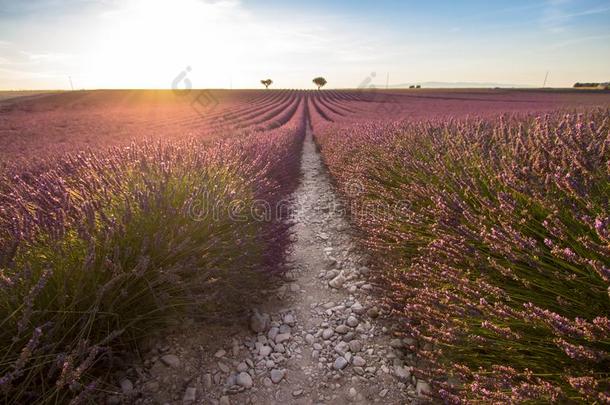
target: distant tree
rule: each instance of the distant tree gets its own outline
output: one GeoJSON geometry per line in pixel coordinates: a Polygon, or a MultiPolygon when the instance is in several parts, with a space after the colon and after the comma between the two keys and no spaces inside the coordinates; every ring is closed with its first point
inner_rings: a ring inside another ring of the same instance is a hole
{"type": "Polygon", "coordinates": [[[421,88],[421,85],[416,85],[416,88],[419,89],[421,88]]]}
{"type": "Polygon", "coordinates": [[[414,89],[415,87],[415,85],[411,85],[410,84],[409,89],[414,89]]]}
{"type": "Polygon", "coordinates": [[[270,79],[265,79],[267,80],[261,80],[260,82],[267,88],[274,82],[270,79]]]}
{"type": "Polygon", "coordinates": [[[321,77],[317,77],[313,79],[313,83],[317,85],[318,89],[318,90],[322,87],[327,84],[327,82],[325,78],[321,77]]]}
{"type": "MultiPolygon", "coordinates": [[[[596,87],[600,86],[600,83],[591,83],[593,82],[584,83],[578,82],[573,85],[574,88],[589,88],[596,87]]],[[[603,86],[603,83],[602,84],[603,86]]]]}

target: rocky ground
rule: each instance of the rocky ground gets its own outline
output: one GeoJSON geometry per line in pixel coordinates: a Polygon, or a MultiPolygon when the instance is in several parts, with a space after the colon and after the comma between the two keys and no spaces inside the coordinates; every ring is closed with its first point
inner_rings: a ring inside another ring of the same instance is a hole
{"type": "Polygon", "coordinates": [[[295,228],[294,247],[290,257],[291,268],[285,284],[266,292],[267,300],[244,322],[212,328],[197,325],[195,321],[181,327],[144,355],[145,361],[121,378],[117,394],[110,397],[109,403],[170,404],[326,404],[360,403],[399,404],[424,402],[429,385],[411,374],[415,359],[408,349],[413,342],[395,337],[392,330],[393,324],[375,304],[374,297],[375,286],[368,282],[366,260],[358,252],[350,234],[350,229],[309,132],[304,147],[302,164],[303,180],[294,197],[295,228]]]}

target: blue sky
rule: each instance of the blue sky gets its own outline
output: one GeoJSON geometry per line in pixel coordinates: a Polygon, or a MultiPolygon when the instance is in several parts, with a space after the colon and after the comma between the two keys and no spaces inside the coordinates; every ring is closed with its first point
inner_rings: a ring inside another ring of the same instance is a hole
{"type": "Polygon", "coordinates": [[[277,87],[310,88],[312,76],[325,75],[330,87],[356,87],[374,73],[376,84],[385,84],[388,73],[391,83],[456,82],[482,82],[540,86],[549,70],[548,86],[570,86],[576,81],[610,81],[610,1],[589,0],[489,1],[406,1],[388,0],[366,1],[192,0],[46,0],[12,1],[0,0],[0,89],[45,89],[68,88],[70,76],[76,88],[169,88],[175,77],[187,67],[194,87],[260,87],[259,80],[270,76],[277,87]]]}

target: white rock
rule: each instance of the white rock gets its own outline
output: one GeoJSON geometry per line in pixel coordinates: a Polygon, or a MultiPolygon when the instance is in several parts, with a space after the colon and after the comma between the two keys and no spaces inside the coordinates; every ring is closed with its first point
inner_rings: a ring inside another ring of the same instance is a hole
{"type": "Polygon", "coordinates": [[[286,341],[290,339],[291,336],[290,333],[280,333],[282,334],[278,334],[275,338],[275,343],[281,343],[286,341]]]}
{"type": "Polygon", "coordinates": [[[267,335],[269,339],[274,340],[277,335],[279,332],[279,328],[277,327],[271,327],[267,335]]]}
{"type": "Polygon", "coordinates": [[[167,354],[167,355],[162,356],[160,360],[168,367],[177,368],[180,366],[180,359],[175,355],[171,354],[167,354]]]}
{"type": "Polygon", "coordinates": [[[288,325],[293,326],[296,322],[296,321],[293,315],[291,314],[286,314],[283,319],[284,323],[288,325]]]}
{"type": "Polygon", "coordinates": [[[383,390],[379,392],[379,396],[382,398],[385,398],[388,393],[389,390],[387,389],[383,389],[383,390]]]}
{"type": "Polygon", "coordinates": [[[366,360],[360,356],[354,356],[352,363],[355,366],[360,367],[364,367],[366,364],[366,360]]]}
{"type": "Polygon", "coordinates": [[[325,341],[334,335],[334,330],[331,328],[326,328],[328,329],[324,329],[322,333],[322,337],[325,341]]]}
{"type": "Polygon", "coordinates": [[[409,370],[407,368],[399,366],[395,366],[394,369],[394,374],[398,379],[402,381],[406,381],[410,378],[411,374],[409,370]]]}
{"type": "Polygon", "coordinates": [[[361,351],[362,349],[362,344],[360,340],[354,339],[349,342],[350,351],[354,353],[357,353],[361,351]]]}
{"type": "Polygon", "coordinates": [[[260,356],[265,357],[271,354],[273,350],[270,346],[261,346],[260,350],[259,351],[260,356]]]}
{"type": "Polygon", "coordinates": [[[315,339],[313,335],[309,334],[308,333],[305,337],[305,341],[309,344],[312,345],[314,343],[315,339]]]}
{"type": "Polygon", "coordinates": [[[194,402],[196,399],[196,391],[197,391],[195,387],[187,387],[184,394],[183,398],[183,402],[187,403],[194,402]]]}
{"type": "Polygon", "coordinates": [[[214,356],[218,358],[224,357],[226,355],[226,351],[221,349],[216,352],[214,356]]]}
{"type": "Polygon", "coordinates": [[[352,311],[357,314],[364,314],[366,311],[364,307],[359,303],[357,301],[351,308],[352,311]]]}
{"type": "Polygon", "coordinates": [[[342,370],[348,365],[348,361],[343,357],[339,356],[334,362],[333,366],[335,370],[342,370]]]}
{"type": "Polygon", "coordinates": [[[270,373],[271,381],[276,384],[280,382],[285,376],[286,372],[285,370],[276,369],[272,369],[270,373]]]}
{"type": "Polygon", "coordinates": [[[335,346],[334,350],[342,356],[344,356],[349,350],[349,346],[346,342],[342,341],[341,341],[335,346]]]}
{"type": "Polygon", "coordinates": [[[346,324],[351,327],[356,327],[359,323],[358,319],[356,317],[352,316],[351,316],[347,318],[346,324]]]}
{"type": "Polygon", "coordinates": [[[341,288],[347,280],[346,279],[342,271],[340,274],[333,279],[328,283],[330,287],[337,289],[341,288]]]}
{"type": "Polygon", "coordinates": [[[240,372],[237,376],[236,379],[236,383],[241,386],[247,389],[251,388],[253,384],[253,381],[251,377],[248,373],[244,372],[240,372]]]}
{"type": "Polygon", "coordinates": [[[249,367],[248,366],[245,362],[240,362],[237,367],[237,371],[241,372],[245,372],[247,371],[249,367]]]}

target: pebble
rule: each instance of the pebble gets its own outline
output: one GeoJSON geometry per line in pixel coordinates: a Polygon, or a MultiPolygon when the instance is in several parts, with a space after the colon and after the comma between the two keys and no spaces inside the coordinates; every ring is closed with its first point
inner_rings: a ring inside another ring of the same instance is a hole
{"type": "Polygon", "coordinates": [[[333,329],[329,328],[325,329],[324,329],[322,333],[322,337],[325,341],[334,335],[334,333],[333,329]]]}
{"type": "Polygon", "coordinates": [[[167,355],[162,356],[160,360],[168,367],[177,368],[180,366],[180,359],[175,355],[171,354],[167,354],[167,355]]]}
{"type": "Polygon", "coordinates": [[[270,375],[272,382],[276,384],[280,382],[285,376],[286,371],[285,370],[273,369],[272,371],[271,369],[270,375]]]}
{"type": "Polygon", "coordinates": [[[357,392],[355,388],[353,387],[351,387],[348,392],[348,395],[353,398],[357,396],[358,393],[357,392]]]}
{"type": "Polygon", "coordinates": [[[338,325],[335,329],[336,332],[340,334],[345,334],[349,331],[349,327],[345,325],[338,325]]]}
{"type": "Polygon", "coordinates": [[[351,340],[349,343],[349,347],[351,352],[356,353],[360,352],[362,349],[362,344],[360,340],[358,340],[354,339],[356,340],[351,340]]]}
{"type": "Polygon", "coordinates": [[[245,362],[240,362],[237,367],[237,371],[241,372],[245,372],[247,371],[249,367],[248,366],[245,362]]]}
{"type": "Polygon", "coordinates": [[[218,366],[221,371],[225,373],[229,373],[230,372],[230,368],[225,364],[221,362],[218,362],[218,366]]]}
{"type": "Polygon", "coordinates": [[[219,405],[230,405],[230,400],[228,396],[223,396],[220,398],[219,405]]]}
{"type": "Polygon", "coordinates": [[[335,346],[334,350],[342,356],[346,356],[345,355],[349,350],[349,346],[346,342],[342,341],[341,341],[335,346]]]}
{"type": "Polygon", "coordinates": [[[218,350],[215,354],[214,356],[218,358],[224,357],[226,355],[226,351],[224,350],[218,350]]]}
{"type": "Polygon", "coordinates": [[[399,380],[406,381],[410,378],[411,374],[409,370],[403,367],[399,366],[395,366],[394,369],[394,374],[399,380]]]}
{"type": "Polygon", "coordinates": [[[253,381],[251,377],[248,373],[244,372],[240,372],[237,376],[236,379],[236,383],[241,386],[247,389],[251,388],[253,384],[253,381]]]}
{"type": "Polygon", "coordinates": [[[352,363],[355,366],[360,367],[364,367],[366,364],[366,360],[360,356],[354,356],[352,363]]]}
{"type": "Polygon", "coordinates": [[[279,332],[279,328],[277,327],[271,327],[267,335],[269,339],[274,340],[277,335],[279,332]]]}
{"type": "Polygon", "coordinates": [[[356,327],[359,323],[358,319],[357,318],[353,316],[349,316],[346,322],[347,325],[351,327],[356,327]]]}
{"type": "Polygon", "coordinates": [[[428,383],[422,380],[418,380],[416,386],[416,391],[417,395],[421,397],[424,396],[424,393],[430,393],[431,391],[430,387],[428,383]]]}
{"type": "Polygon", "coordinates": [[[390,346],[394,348],[399,349],[403,347],[403,341],[399,339],[392,339],[390,343],[390,346]]]}
{"type": "Polygon", "coordinates": [[[291,336],[290,333],[279,333],[275,338],[275,343],[281,343],[286,341],[290,339],[291,336]]]}
{"type": "Polygon", "coordinates": [[[330,287],[337,289],[341,288],[347,280],[346,279],[343,274],[343,272],[340,273],[340,274],[333,279],[328,283],[330,287]]]}
{"type": "Polygon", "coordinates": [[[255,309],[253,314],[250,320],[250,327],[253,331],[257,333],[261,333],[266,331],[268,327],[270,322],[270,318],[268,314],[263,314],[259,313],[259,311],[255,309]]]}
{"type": "Polygon", "coordinates": [[[303,391],[304,390],[296,390],[292,392],[292,394],[294,397],[298,397],[298,396],[302,395],[303,391]]]}
{"type": "Polygon", "coordinates": [[[286,314],[283,319],[284,323],[290,326],[293,326],[296,322],[296,321],[293,315],[291,314],[286,314]]]}
{"type": "Polygon", "coordinates": [[[122,393],[126,395],[130,395],[133,391],[133,387],[134,388],[133,384],[129,379],[125,378],[120,381],[120,385],[122,393]]]}
{"type": "Polygon", "coordinates": [[[372,307],[367,311],[367,315],[371,318],[377,318],[379,315],[379,310],[376,308],[378,307],[372,307]]]}
{"type": "Polygon", "coordinates": [[[314,343],[315,339],[313,335],[309,334],[308,333],[305,337],[306,344],[307,343],[311,345],[314,343]]]}
{"type": "Polygon", "coordinates": [[[269,346],[261,346],[261,349],[260,347],[259,352],[260,356],[265,357],[266,357],[272,353],[273,349],[269,346]]]}
{"type": "Polygon", "coordinates": [[[358,302],[353,305],[352,304],[351,310],[355,313],[360,315],[365,313],[365,308],[358,302]]]}
{"type": "Polygon", "coordinates": [[[383,389],[383,390],[379,392],[379,396],[382,398],[385,398],[389,391],[388,389],[383,389]]]}
{"type": "Polygon", "coordinates": [[[340,356],[335,361],[333,365],[334,369],[339,370],[343,370],[348,364],[348,362],[344,357],[340,356]]]}
{"type": "Polygon", "coordinates": [[[196,393],[197,391],[195,387],[187,387],[183,397],[183,402],[187,403],[194,402],[196,399],[196,393]]]}

